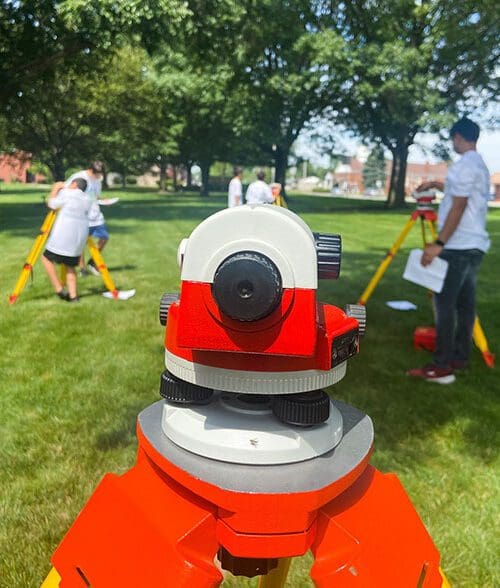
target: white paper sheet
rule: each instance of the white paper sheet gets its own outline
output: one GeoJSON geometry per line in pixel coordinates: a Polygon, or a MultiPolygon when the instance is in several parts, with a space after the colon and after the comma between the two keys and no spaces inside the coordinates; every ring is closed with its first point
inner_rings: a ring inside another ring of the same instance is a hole
{"type": "Polygon", "coordinates": [[[413,303],[409,301],[405,300],[395,300],[393,301],[388,301],[387,300],[386,305],[393,309],[403,311],[416,310],[417,306],[413,303]]]}
{"type": "Polygon", "coordinates": [[[421,265],[421,259],[423,252],[421,249],[414,249],[410,252],[404,273],[403,278],[407,280],[429,289],[437,293],[441,293],[448,268],[448,262],[438,257],[434,258],[431,264],[425,267],[421,265]]]}

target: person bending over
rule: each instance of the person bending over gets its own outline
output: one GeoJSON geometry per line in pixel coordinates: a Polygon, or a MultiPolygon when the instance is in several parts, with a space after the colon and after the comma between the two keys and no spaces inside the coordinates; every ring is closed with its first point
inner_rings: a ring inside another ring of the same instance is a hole
{"type": "MultiPolygon", "coordinates": [[[[92,199],[92,207],[89,216],[89,235],[97,239],[97,247],[99,251],[102,251],[109,240],[109,234],[106,225],[104,216],[100,208],[98,200],[101,194],[102,188],[102,176],[104,168],[103,163],[97,160],[90,163],[88,168],[75,173],[66,181],[65,185],[68,186],[74,180],[78,178],[84,179],[87,184],[86,192],[92,199]]],[[[94,262],[91,258],[86,267],[83,253],[79,264],[82,276],[86,275],[89,272],[97,276],[101,275],[94,262]]]]}
{"type": "Polygon", "coordinates": [[[268,203],[274,202],[275,198],[272,193],[270,186],[265,181],[265,174],[262,170],[257,173],[257,180],[253,182],[249,185],[245,195],[246,202],[249,204],[268,203]]]}
{"type": "Polygon", "coordinates": [[[77,287],[77,281],[75,269],[78,265],[88,236],[89,213],[92,205],[92,199],[85,191],[87,187],[86,181],[82,178],[77,178],[66,188],[62,182],[55,183],[47,202],[48,207],[54,210],[59,210],[42,257],[42,262],[56,293],[61,299],[71,302],[78,302],[77,287]],[[58,276],[55,264],[63,264],[66,268],[66,276],[68,291],[65,290],[58,276]]]}

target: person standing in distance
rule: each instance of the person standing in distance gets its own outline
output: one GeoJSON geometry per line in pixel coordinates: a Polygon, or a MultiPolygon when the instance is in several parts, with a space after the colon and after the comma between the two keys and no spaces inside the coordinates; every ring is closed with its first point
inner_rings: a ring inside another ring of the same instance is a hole
{"type": "Polygon", "coordinates": [[[438,181],[425,182],[418,187],[417,192],[435,188],[445,192],[438,211],[438,236],[434,243],[426,245],[421,260],[423,266],[428,266],[437,255],[449,263],[442,291],[434,296],[436,315],[436,347],[433,357],[433,363],[422,368],[408,370],[407,375],[442,384],[455,382],[455,371],[466,367],[472,346],[473,326],[476,318],[475,297],[477,271],[484,254],[488,250],[490,242],[486,227],[487,204],[489,197],[490,175],[485,163],[475,149],[480,131],[479,126],[468,118],[462,118],[451,127],[450,134],[455,152],[462,156],[449,170],[444,184],[438,181]]]}
{"type": "Polygon", "coordinates": [[[234,167],[233,172],[233,177],[230,182],[228,188],[228,206],[229,208],[243,204],[243,200],[242,177],[243,171],[241,167],[234,167]]]}
{"type": "Polygon", "coordinates": [[[249,204],[268,203],[274,202],[275,198],[272,193],[270,186],[264,181],[265,177],[265,174],[262,170],[256,173],[258,179],[249,185],[245,195],[246,202],[249,204]]]}
{"type": "MultiPolygon", "coordinates": [[[[97,239],[97,248],[102,252],[109,239],[109,234],[105,222],[104,216],[101,211],[98,200],[101,194],[102,188],[102,176],[104,167],[101,161],[96,160],[91,162],[88,168],[75,173],[64,183],[67,188],[76,178],[82,178],[86,180],[87,184],[86,192],[92,199],[92,206],[89,215],[89,235],[97,239]]],[[[83,276],[87,271],[99,277],[99,271],[95,265],[94,261],[90,259],[85,269],[84,255],[79,265],[83,276]]]]}

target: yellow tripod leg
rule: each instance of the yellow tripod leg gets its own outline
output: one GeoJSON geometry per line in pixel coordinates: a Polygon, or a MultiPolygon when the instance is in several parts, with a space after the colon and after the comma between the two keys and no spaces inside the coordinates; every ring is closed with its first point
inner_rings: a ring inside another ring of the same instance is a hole
{"type": "Polygon", "coordinates": [[[437,239],[437,234],[435,222],[431,221],[432,220],[427,220],[427,222],[429,226],[432,239],[432,243],[433,242],[437,239]]]}
{"type": "Polygon", "coordinates": [[[40,588],[59,588],[61,578],[56,569],[52,568],[48,575],[42,584],[40,588]]]}
{"type": "Polygon", "coordinates": [[[111,292],[114,298],[118,298],[118,292],[107,267],[102,256],[93,239],[89,236],[87,243],[91,256],[95,263],[100,273],[103,280],[105,286],[107,290],[111,292]]]}
{"type": "Polygon", "coordinates": [[[439,571],[441,575],[443,580],[441,588],[451,588],[451,586],[446,577],[442,569],[440,568],[439,567],[439,571]]]}
{"type": "Polygon", "coordinates": [[[285,200],[281,194],[278,194],[275,199],[275,201],[274,203],[278,206],[286,208],[288,208],[288,207],[285,200]]]}
{"type": "Polygon", "coordinates": [[[56,215],[55,211],[51,210],[46,216],[40,229],[40,233],[36,238],[34,243],[27,257],[24,265],[13,291],[9,296],[9,303],[13,305],[24,288],[35,264],[44,246],[54,222],[56,215]]]}
{"type": "Polygon", "coordinates": [[[291,558],[280,558],[278,561],[278,566],[272,570],[266,575],[261,577],[259,581],[258,588],[284,588],[286,581],[291,562],[291,558]]]}
{"type": "Polygon", "coordinates": [[[411,218],[405,225],[402,231],[386,255],[385,259],[381,263],[364,291],[358,301],[358,304],[365,305],[371,295],[381,279],[386,270],[404,241],[415,222],[415,219],[411,218]]]}
{"type": "Polygon", "coordinates": [[[493,353],[489,350],[487,341],[484,332],[482,328],[478,316],[476,318],[473,329],[473,338],[474,342],[482,354],[485,362],[488,367],[494,367],[495,361],[495,357],[493,353]]]}

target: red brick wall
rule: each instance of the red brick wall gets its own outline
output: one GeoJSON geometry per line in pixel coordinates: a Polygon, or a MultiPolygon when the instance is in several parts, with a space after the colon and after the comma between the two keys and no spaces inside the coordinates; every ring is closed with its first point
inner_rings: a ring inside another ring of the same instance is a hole
{"type": "Polygon", "coordinates": [[[6,183],[17,182],[26,183],[27,177],[27,171],[30,166],[30,159],[27,154],[19,153],[14,155],[8,154],[0,154],[0,180],[6,183]]]}

